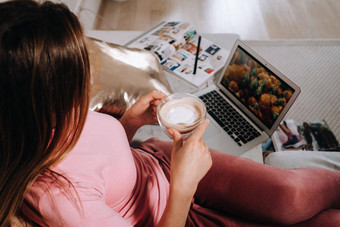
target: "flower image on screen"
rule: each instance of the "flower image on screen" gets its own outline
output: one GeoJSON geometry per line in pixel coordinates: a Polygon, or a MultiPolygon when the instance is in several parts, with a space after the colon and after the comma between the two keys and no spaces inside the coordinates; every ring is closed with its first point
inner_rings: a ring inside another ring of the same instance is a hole
{"type": "Polygon", "coordinates": [[[259,118],[267,127],[271,127],[284,108],[294,92],[292,88],[278,78],[268,69],[248,54],[240,47],[238,47],[224,75],[221,84],[227,89],[241,102],[259,118]]]}

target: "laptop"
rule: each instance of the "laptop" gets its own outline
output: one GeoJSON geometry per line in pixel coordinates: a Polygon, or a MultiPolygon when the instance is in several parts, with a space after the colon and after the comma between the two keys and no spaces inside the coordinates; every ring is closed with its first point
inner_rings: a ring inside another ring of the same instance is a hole
{"type": "Polygon", "coordinates": [[[207,110],[207,117],[211,122],[203,137],[210,148],[238,155],[256,146],[270,138],[296,99],[300,92],[300,88],[242,42],[238,39],[234,45],[218,79],[204,89],[193,94],[197,96],[206,104],[207,110]]]}

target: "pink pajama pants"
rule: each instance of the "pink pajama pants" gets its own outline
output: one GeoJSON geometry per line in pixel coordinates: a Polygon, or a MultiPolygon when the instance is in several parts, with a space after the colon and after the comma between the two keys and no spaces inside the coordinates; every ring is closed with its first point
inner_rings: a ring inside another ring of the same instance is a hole
{"type": "MultiPolygon", "coordinates": [[[[301,226],[340,226],[340,172],[313,168],[285,170],[258,163],[247,159],[216,151],[211,149],[213,165],[207,174],[200,182],[189,212],[186,226],[276,226],[280,225],[301,226]]],[[[138,148],[151,154],[158,159],[160,164],[169,180],[169,176],[172,146],[172,142],[164,142],[153,138],[141,144],[138,148]]]]}

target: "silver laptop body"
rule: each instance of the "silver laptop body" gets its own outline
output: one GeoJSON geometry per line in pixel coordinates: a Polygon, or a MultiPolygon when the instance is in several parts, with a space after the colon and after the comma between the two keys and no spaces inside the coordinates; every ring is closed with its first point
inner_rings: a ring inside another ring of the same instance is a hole
{"type": "MultiPolygon", "coordinates": [[[[223,108],[217,108],[220,110],[209,109],[211,101],[206,99],[208,112],[207,118],[211,121],[210,125],[204,134],[204,138],[210,148],[236,155],[239,155],[270,138],[296,99],[300,92],[300,88],[252,50],[239,40],[237,40],[234,45],[218,79],[206,88],[199,91],[194,94],[202,99],[211,92],[217,92],[228,103],[236,110],[238,114],[231,114],[232,116],[240,114],[257,132],[255,138],[248,142],[249,138],[245,141],[246,137],[255,133],[242,132],[240,128],[231,133],[228,126],[221,127],[217,122],[222,122],[219,120],[215,120],[219,112],[224,112],[223,108]]],[[[225,121],[235,124],[239,121],[239,117],[235,117],[225,121]]]]}

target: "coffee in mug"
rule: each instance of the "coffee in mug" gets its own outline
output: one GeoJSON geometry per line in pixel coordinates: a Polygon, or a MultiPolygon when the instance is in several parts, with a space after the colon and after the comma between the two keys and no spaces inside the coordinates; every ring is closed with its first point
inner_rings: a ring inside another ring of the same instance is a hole
{"type": "Polygon", "coordinates": [[[206,117],[206,108],[203,102],[197,97],[193,95],[185,93],[175,93],[161,100],[157,108],[157,114],[159,122],[161,126],[167,134],[167,129],[172,128],[176,129],[178,131],[183,135],[188,135],[197,128],[206,117]]]}

